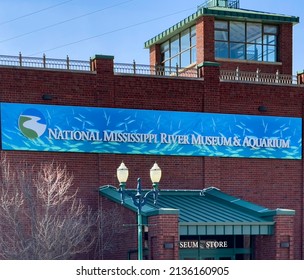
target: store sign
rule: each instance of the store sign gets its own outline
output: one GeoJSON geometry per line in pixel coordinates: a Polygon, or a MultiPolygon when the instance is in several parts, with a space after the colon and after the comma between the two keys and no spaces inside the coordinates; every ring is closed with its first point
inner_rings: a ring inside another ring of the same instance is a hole
{"type": "Polygon", "coordinates": [[[228,241],[219,241],[207,240],[204,240],[200,241],[183,241],[179,242],[179,249],[213,249],[224,248],[228,248],[228,241]]]}
{"type": "Polygon", "coordinates": [[[1,103],[1,110],[2,150],[9,150],[100,153],[193,156],[238,157],[294,159],[302,159],[302,120],[298,118],[274,117],[241,115],[146,110],[107,108],[83,107],[1,103]]]}

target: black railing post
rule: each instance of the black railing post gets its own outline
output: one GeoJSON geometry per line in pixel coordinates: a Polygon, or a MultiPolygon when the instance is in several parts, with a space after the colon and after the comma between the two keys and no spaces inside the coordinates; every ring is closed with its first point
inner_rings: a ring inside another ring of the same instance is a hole
{"type": "Polygon", "coordinates": [[[22,55],[20,51],[19,53],[19,64],[21,68],[22,66],[22,55]]]}
{"type": "Polygon", "coordinates": [[[133,62],[133,73],[136,74],[136,63],[134,59],[133,62]]]}
{"type": "Polygon", "coordinates": [[[43,54],[43,68],[46,68],[46,56],[47,55],[43,54]]]}
{"type": "Polygon", "coordinates": [[[68,54],[67,56],[67,70],[71,69],[70,68],[70,60],[68,54]]]}

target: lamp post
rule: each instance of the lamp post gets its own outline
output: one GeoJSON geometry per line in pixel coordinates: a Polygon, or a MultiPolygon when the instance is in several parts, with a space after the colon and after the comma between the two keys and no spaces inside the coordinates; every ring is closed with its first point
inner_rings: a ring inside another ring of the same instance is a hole
{"type": "Polygon", "coordinates": [[[161,170],[156,162],[150,170],[150,176],[152,183],[152,190],[147,192],[143,192],[141,186],[141,180],[139,177],[137,180],[137,188],[135,193],[126,189],[126,184],[128,177],[129,173],[128,169],[122,161],[120,166],[118,167],[117,172],[117,177],[120,184],[118,190],[121,195],[121,202],[123,205],[126,195],[130,197],[137,209],[137,217],[138,239],[138,260],[143,260],[143,248],[142,241],[143,237],[142,228],[142,208],[147,202],[148,196],[151,195],[153,196],[154,204],[156,204],[159,192],[158,186],[161,178],[161,170]]]}

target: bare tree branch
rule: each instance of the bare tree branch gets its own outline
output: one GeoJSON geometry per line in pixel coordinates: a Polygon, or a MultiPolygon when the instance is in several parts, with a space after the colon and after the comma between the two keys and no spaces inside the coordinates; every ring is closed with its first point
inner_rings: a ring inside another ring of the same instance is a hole
{"type": "Polygon", "coordinates": [[[59,259],[73,259],[77,254],[82,254],[91,250],[93,245],[96,241],[96,232],[99,215],[94,213],[81,202],[77,197],[77,191],[72,191],[73,178],[67,171],[66,167],[61,167],[53,163],[48,163],[42,166],[38,172],[34,172],[33,167],[26,166],[13,168],[5,156],[2,155],[1,159],[0,176],[0,259],[42,259],[46,260],[59,259]]]}

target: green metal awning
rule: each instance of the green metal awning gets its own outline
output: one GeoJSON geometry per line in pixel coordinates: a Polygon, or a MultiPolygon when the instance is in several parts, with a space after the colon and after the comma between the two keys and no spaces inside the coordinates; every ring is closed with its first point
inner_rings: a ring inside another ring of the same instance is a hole
{"type": "MultiPolygon", "coordinates": [[[[151,199],[142,209],[142,215],[146,217],[155,215],[168,214],[179,214],[179,227],[180,235],[269,235],[273,234],[274,226],[274,216],[278,215],[295,215],[295,210],[280,209],[272,210],[229,195],[216,188],[211,187],[202,191],[196,190],[161,190],[156,206],[151,199]]],[[[120,195],[115,187],[110,186],[100,187],[100,194],[115,202],[120,203],[120,195]]],[[[124,206],[136,212],[137,210],[130,198],[125,200],[124,206]]]]}
{"type": "Polygon", "coordinates": [[[250,10],[242,9],[238,9],[219,7],[213,7],[211,8],[205,7],[199,9],[194,13],[183,20],[164,31],[156,36],[145,42],[145,48],[149,48],[153,45],[162,43],[177,34],[189,27],[195,25],[197,19],[203,16],[213,16],[217,19],[230,20],[236,20],[258,22],[277,24],[286,23],[290,23],[295,24],[299,23],[299,17],[279,14],[269,13],[250,10]]]}

